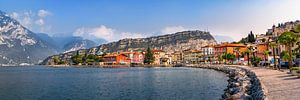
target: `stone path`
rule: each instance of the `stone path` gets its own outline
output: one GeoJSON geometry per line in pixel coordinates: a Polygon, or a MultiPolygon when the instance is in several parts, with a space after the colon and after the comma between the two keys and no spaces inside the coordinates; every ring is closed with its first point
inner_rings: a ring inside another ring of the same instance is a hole
{"type": "MultiPolygon", "coordinates": [[[[267,98],[265,99],[270,100],[300,100],[300,78],[296,77],[298,76],[293,76],[289,74],[287,74],[288,70],[285,70],[284,72],[276,70],[269,69],[263,68],[256,68],[250,67],[252,68],[246,67],[248,68],[255,72],[258,77],[263,84],[263,87],[266,92],[267,98]]],[[[243,66],[241,67],[245,67],[247,66],[243,66]]]]}

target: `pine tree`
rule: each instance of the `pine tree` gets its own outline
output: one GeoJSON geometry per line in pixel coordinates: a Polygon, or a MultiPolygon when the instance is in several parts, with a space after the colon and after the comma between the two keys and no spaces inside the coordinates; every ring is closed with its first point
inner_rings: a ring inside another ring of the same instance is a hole
{"type": "Polygon", "coordinates": [[[144,63],[146,64],[150,64],[154,62],[154,58],[152,50],[148,47],[146,53],[145,54],[144,63]]]}

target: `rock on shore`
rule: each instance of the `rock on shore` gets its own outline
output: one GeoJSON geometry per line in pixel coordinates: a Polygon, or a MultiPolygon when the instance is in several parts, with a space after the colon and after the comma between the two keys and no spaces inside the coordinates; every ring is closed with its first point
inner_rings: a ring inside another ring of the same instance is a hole
{"type": "Polygon", "coordinates": [[[247,69],[238,67],[229,66],[223,65],[225,66],[219,65],[201,65],[197,66],[190,66],[188,67],[203,68],[208,69],[212,69],[223,72],[227,74],[229,78],[228,81],[228,85],[226,89],[224,91],[226,92],[222,95],[222,99],[227,100],[263,100],[265,99],[265,95],[260,82],[255,73],[247,69]]]}

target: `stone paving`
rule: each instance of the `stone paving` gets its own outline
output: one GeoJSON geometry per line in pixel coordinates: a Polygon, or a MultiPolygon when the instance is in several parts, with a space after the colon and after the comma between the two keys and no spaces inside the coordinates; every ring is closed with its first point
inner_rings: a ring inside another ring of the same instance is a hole
{"type": "Polygon", "coordinates": [[[300,78],[299,78],[296,76],[291,76],[293,75],[286,73],[289,71],[287,70],[281,71],[277,70],[262,68],[256,68],[252,67],[242,66],[250,69],[255,72],[258,77],[262,83],[263,85],[264,91],[266,91],[266,99],[269,100],[300,100],[300,78]]]}

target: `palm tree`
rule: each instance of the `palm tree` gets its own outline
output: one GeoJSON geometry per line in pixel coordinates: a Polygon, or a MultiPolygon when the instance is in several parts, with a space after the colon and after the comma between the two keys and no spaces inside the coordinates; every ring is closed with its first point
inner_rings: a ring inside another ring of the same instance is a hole
{"type": "Polygon", "coordinates": [[[250,54],[250,51],[248,47],[246,50],[247,51],[245,51],[242,53],[247,55],[247,64],[249,67],[250,63],[250,56],[249,58],[250,54]]]}
{"type": "Polygon", "coordinates": [[[297,51],[295,52],[300,52],[300,24],[296,26],[293,30],[295,32],[297,36],[297,40],[296,45],[298,45],[298,46],[295,50],[297,51]]]}
{"type": "Polygon", "coordinates": [[[288,54],[290,57],[288,58],[291,58],[287,61],[289,62],[289,66],[292,66],[292,50],[291,50],[293,45],[296,43],[297,39],[297,37],[295,33],[293,32],[285,32],[281,34],[278,38],[279,43],[280,43],[286,46],[287,52],[288,50],[288,54]]]}
{"type": "Polygon", "coordinates": [[[275,48],[277,48],[277,43],[275,42],[270,42],[269,46],[272,48],[272,54],[273,52],[272,56],[273,54],[274,63],[274,67],[276,67],[276,57],[275,48]]]}
{"type": "Polygon", "coordinates": [[[235,50],[237,57],[238,62],[240,59],[240,47],[236,47],[238,48],[235,48],[235,50]]]}
{"type": "Polygon", "coordinates": [[[268,60],[267,57],[268,57],[270,52],[268,51],[264,51],[264,58],[265,64],[268,60]]]}

